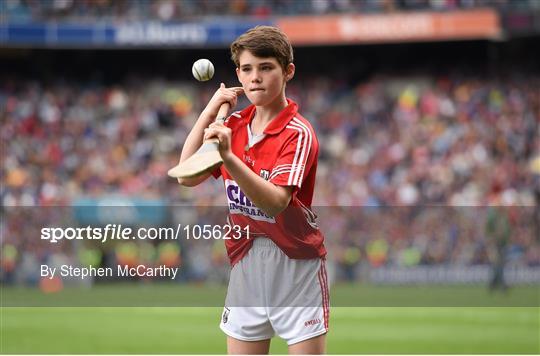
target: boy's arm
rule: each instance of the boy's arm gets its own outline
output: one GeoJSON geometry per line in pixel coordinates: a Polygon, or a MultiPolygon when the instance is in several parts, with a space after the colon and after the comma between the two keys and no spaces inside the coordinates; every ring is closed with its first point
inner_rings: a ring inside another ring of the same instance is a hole
{"type": "Polygon", "coordinates": [[[250,200],[254,204],[266,214],[273,217],[283,211],[288,205],[291,199],[293,190],[293,186],[279,186],[265,180],[250,169],[231,151],[231,129],[220,123],[214,122],[205,131],[205,139],[217,137],[219,141],[219,148],[223,163],[228,172],[232,176],[243,192],[250,200]]]}
{"type": "MultiPolygon", "coordinates": [[[[184,144],[179,161],[180,163],[186,160],[194,154],[199,149],[203,142],[204,131],[215,119],[222,103],[229,102],[232,108],[236,105],[237,97],[244,91],[238,87],[226,88],[222,82],[220,86],[206,107],[200,115],[192,129],[188,135],[184,144]]],[[[209,177],[211,173],[206,173],[198,177],[188,178],[177,178],[179,184],[190,187],[198,185],[209,177]]]]}
{"type": "Polygon", "coordinates": [[[226,169],[240,187],[243,193],[260,209],[269,216],[274,217],[285,209],[288,205],[291,199],[293,187],[289,186],[279,186],[267,181],[248,168],[238,157],[231,153],[222,158],[226,169]]]}
{"type": "MultiPolygon", "coordinates": [[[[205,109],[200,115],[186,139],[180,156],[179,163],[183,162],[194,154],[199,149],[203,142],[204,129],[214,121],[215,117],[212,112],[210,112],[205,109]]],[[[177,178],[179,184],[190,187],[200,184],[210,176],[210,172],[208,172],[200,176],[191,178],[177,178]]]]}

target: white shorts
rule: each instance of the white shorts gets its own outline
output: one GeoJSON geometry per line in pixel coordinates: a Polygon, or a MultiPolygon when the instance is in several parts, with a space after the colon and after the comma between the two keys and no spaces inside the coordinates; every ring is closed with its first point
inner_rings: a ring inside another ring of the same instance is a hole
{"type": "Polygon", "coordinates": [[[236,339],[244,341],[258,341],[272,338],[276,334],[291,345],[324,334],[328,331],[329,311],[329,293],[324,259],[297,260],[288,258],[269,238],[256,238],[248,254],[234,266],[231,272],[226,302],[220,326],[224,333],[236,339]]]}

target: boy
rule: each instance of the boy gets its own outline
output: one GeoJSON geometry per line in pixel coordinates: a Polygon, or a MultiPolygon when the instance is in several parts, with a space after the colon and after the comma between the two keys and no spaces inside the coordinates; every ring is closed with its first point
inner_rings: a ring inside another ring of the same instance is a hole
{"type": "MultiPolygon", "coordinates": [[[[225,240],[232,267],[226,304],[220,327],[227,335],[228,354],[268,354],[270,340],[276,333],[287,341],[290,354],[325,353],[325,335],[328,331],[329,303],[323,237],[315,222],[315,215],[310,211],[317,167],[318,142],[312,127],[298,112],[297,104],[285,97],[286,82],[294,77],[293,51],[286,35],[277,28],[266,26],[257,26],[237,38],[231,45],[231,53],[242,88],[226,88],[222,83],[203,111],[187,138],[181,154],[180,162],[190,157],[201,145],[204,139],[218,138],[223,165],[211,174],[216,178],[223,176],[228,200],[231,225],[250,226],[250,235],[238,240],[225,240]],[[228,102],[234,108],[241,93],[246,95],[252,105],[229,116],[225,123],[213,122],[221,104],[228,102]]],[[[195,186],[209,177],[209,173],[197,178],[179,179],[179,183],[186,186],[195,186]]]]}

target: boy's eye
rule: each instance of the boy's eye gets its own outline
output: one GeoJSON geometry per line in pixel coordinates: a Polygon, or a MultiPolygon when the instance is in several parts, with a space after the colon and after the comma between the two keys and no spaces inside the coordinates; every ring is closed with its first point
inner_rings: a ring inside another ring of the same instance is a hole
{"type": "MultiPolygon", "coordinates": [[[[271,71],[273,67],[265,65],[266,66],[261,66],[260,69],[262,71],[271,71]]],[[[251,71],[252,68],[250,67],[242,67],[241,70],[243,72],[247,72],[251,71]]]]}

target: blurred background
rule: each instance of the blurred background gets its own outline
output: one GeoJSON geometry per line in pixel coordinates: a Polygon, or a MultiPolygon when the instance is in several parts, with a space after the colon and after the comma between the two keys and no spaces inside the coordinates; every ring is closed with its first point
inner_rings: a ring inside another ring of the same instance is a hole
{"type": "MultiPolygon", "coordinates": [[[[165,174],[177,161],[186,135],[221,81],[230,87],[237,84],[228,46],[238,35],[258,24],[276,25],[286,31],[295,49],[296,76],[287,86],[287,96],[298,102],[302,113],[314,126],[320,142],[319,165],[313,207],[326,238],[331,281],[335,286],[428,285],[472,286],[476,288],[507,291],[509,287],[532,289],[533,306],[537,306],[540,271],[540,0],[183,0],[41,0],[0,0],[0,126],[2,163],[0,197],[2,202],[0,278],[3,286],[38,286],[44,291],[57,291],[78,281],[61,280],[49,286],[38,275],[40,264],[111,266],[133,264],[182,266],[177,284],[204,283],[222,285],[227,282],[228,264],[222,242],[152,241],[104,245],[78,241],[53,245],[38,240],[43,226],[103,226],[115,211],[125,226],[173,226],[177,224],[225,223],[223,208],[226,204],[221,181],[210,179],[196,188],[183,188],[165,174]],[[200,57],[212,60],[217,71],[211,82],[199,83],[191,75],[191,64],[200,57]],[[137,207],[154,206],[150,215],[137,207]]],[[[539,352],[537,335],[531,337],[528,351],[539,352]]],[[[88,282],[111,285],[110,280],[88,282]]],[[[531,332],[538,332],[537,318],[531,332]]],[[[244,98],[237,108],[248,105],[244,98]]]]}

